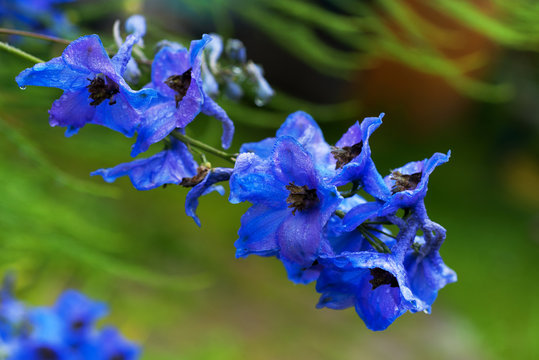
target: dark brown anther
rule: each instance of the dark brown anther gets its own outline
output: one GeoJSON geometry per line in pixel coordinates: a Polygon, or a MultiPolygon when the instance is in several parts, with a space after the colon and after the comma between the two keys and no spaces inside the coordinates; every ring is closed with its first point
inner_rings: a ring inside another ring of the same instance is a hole
{"type": "Polygon", "coordinates": [[[370,273],[373,278],[369,282],[372,286],[372,290],[373,290],[380,286],[385,285],[389,285],[392,287],[399,287],[398,281],[392,274],[387,271],[380,268],[374,268],[370,269],[370,273]]]}
{"type": "Polygon", "coordinates": [[[167,78],[164,83],[173,90],[177,92],[175,96],[176,108],[178,108],[179,103],[183,98],[186,94],[190,85],[192,78],[191,73],[192,69],[191,68],[180,75],[173,75],[167,78]]]}
{"type": "Polygon", "coordinates": [[[59,359],[59,357],[56,352],[56,351],[49,347],[45,346],[41,346],[36,349],[37,357],[38,358],[44,360],[55,360],[59,359]]]}
{"type": "Polygon", "coordinates": [[[89,79],[90,83],[87,88],[90,93],[90,97],[93,101],[89,104],[93,106],[98,106],[104,101],[108,99],[109,101],[109,105],[114,105],[117,101],[113,98],[115,94],[119,93],[119,85],[117,84],[107,76],[103,77],[98,75],[93,79],[89,79]]]}
{"type": "Polygon", "coordinates": [[[420,182],[422,176],[422,172],[415,173],[410,175],[406,175],[401,173],[395,170],[391,175],[391,179],[396,181],[392,188],[392,194],[406,190],[414,190],[420,182]]]}
{"type": "Polygon", "coordinates": [[[197,173],[195,176],[191,177],[186,177],[182,178],[182,180],[180,184],[180,186],[187,187],[193,187],[200,183],[205,178],[207,174],[210,170],[210,168],[203,165],[202,165],[197,168],[197,173]]]}
{"type": "Polygon", "coordinates": [[[302,211],[311,207],[315,205],[319,200],[317,196],[316,189],[309,189],[306,185],[298,186],[291,182],[285,186],[290,193],[286,200],[289,205],[288,207],[293,209],[292,214],[295,215],[296,210],[302,211]]]}
{"type": "Polygon", "coordinates": [[[337,147],[332,147],[331,153],[337,161],[335,169],[339,169],[350,162],[361,153],[363,146],[363,142],[361,141],[351,146],[345,146],[341,148],[337,147]]]}
{"type": "Polygon", "coordinates": [[[111,357],[110,356],[110,360],[124,360],[127,358],[122,354],[118,353],[116,354],[111,357]]]}
{"type": "Polygon", "coordinates": [[[71,328],[76,331],[81,329],[83,328],[85,324],[84,321],[80,320],[78,320],[71,323],[71,328]]]}

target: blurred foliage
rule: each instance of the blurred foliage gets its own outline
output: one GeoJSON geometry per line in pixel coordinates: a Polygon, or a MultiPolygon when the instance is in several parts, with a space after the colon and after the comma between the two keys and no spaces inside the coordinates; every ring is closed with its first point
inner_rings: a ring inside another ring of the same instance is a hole
{"type": "Polygon", "coordinates": [[[380,0],[367,1],[347,0],[321,1],[289,0],[236,0],[232,1],[212,0],[185,0],[180,2],[166,1],[170,6],[193,12],[200,16],[213,14],[218,29],[226,31],[234,25],[229,21],[223,24],[231,13],[262,31],[275,42],[308,65],[327,75],[349,79],[351,72],[374,66],[377,59],[388,59],[400,62],[416,70],[441,77],[452,86],[468,96],[487,101],[503,101],[510,97],[514,89],[508,84],[494,84],[486,82],[471,73],[490,63],[491,51],[487,48],[467,49],[470,31],[477,32],[496,44],[517,49],[539,51],[539,29],[536,22],[539,17],[539,5],[532,0],[498,1],[486,1],[442,0],[438,1],[380,0]],[[466,53],[456,56],[451,53],[462,48],[466,53]],[[465,31],[456,29],[455,24],[465,26],[465,31]]]}
{"type": "MultiPolygon", "coordinates": [[[[539,92],[539,75],[534,55],[539,33],[539,6],[533,1],[450,1],[408,1],[190,0],[174,1],[162,0],[164,8],[139,0],[111,1],[94,0],[66,4],[71,18],[80,26],[81,32],[102,34],[106,45],[112,44],[110,28],[114,20],[149,8],[147,45],[164,38],[187,42],[190,29],[187,25],[180,31],[164,19],[189,18],[200,27],[215,25],[219,31],[234,37],[237,18],[264,33],[282,48],[324,74],[350,80],[355,72],[377,65],[378,59],[391,59],[444,80],[463,93],[477,99],[509,102],[496,104],[472,103],[449,123],[435,123],[435,119],[412,119],[407,116],[409,103],[399,102],[402,112],[388,113],[372,140],[373,156],[382,174],[409,161],[422,159],[435,151],[453,150],[452,161],[434,172],[427,201],[430,216],[448,229],[448,238],[441,251],[447,264],[458,272],[459,282],[442,290],[431,315],[406,315],[384,333],[370,333],[351,309],[344,311],[314,310],[317,296],[312,285],[306,287],[290,284],[279,262],[261,258],[235,259],[233,242],[246,204],[232,206],[214,193],[201,200],[199,212],[202,223],[201,230],[183,213],[184,190],[172,186],[148,192],[136,192],[127,178],[110,185],[87,175],[93,170],[128,161],[131,141],[104,128],[87,126],[74,138],[64,138],[62,129],[47,126],[47,110],[61,92],[53,89],[29,88],[22,93],[13,81],[14,76],[30,64],[3,52],[0,58],[0,268],[17,270],[20,297],[39,305],[49,303],[66,287],[75,287],[111,304],[111,320],[131,338],[145,343],[144,359],[226,360],[399,358],[430,359],[518,359],[539,358],[539,289],[536,285],[536,260],[539,255],[539,161],[536,106],[539,92]],[[502,54],[484,48],[456,57],[451,51],[467,41],[467,28],[514,52],[502,54]],[[521,90],[512,101],[507,88],[478,70],[499,60],[501,64],[496,81],[515,84],[521,90]],[[433,122],[436,128],[427,133],[421,122],[433,122]],[[459,23],[448,26],[439,17],[459,23]]],[[[286,87],[265,108],[219,99],[237,125],[234,147],[272,135],[289,112],[299,109],[311,112],[332,144],[357,116],[377,113],[378,109],[358,102],[356,91],[339,103],[326,105],[288,95],[286,87]]],[[[187,129],[204,142],[219,144],[220,123],[201,117],[187,129]]],[[[23,49],[45,59],[61,54],[62,46],[28,40],[23,49]]],[[[426,93],[416,90],[415,97],[421,102],[426,93]]],[[[142,68],[148,80],[148,68],[142,68]]]]}

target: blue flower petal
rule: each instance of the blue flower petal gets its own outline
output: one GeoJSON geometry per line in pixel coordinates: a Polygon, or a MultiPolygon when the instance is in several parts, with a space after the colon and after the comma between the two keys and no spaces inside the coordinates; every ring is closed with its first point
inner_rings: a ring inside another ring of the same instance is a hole
{"type": "Polygon", "coordinates": [[[179,184],[184,177],[191,177],[195,175],[197,165],[187,147],[181,142],[171,138],[171,148],[160,152],[149,158],[135,160],[131,162],[121,164],[109,169],[102,169],[92,172],[91,175],[101,175],[106,182],[113,182],[119,177],[128,175],[136,190],[148,190],[156,188],[166,184],[179,184]]]}
{"type": "MultiPolygon", "coordinates": [[[[421,203],[427,193],[429,177],[436,167],[450,160],[450,150],[447,154],[435,153],[431,158],[416,162],[412,162],[400,168],[394,170],[406,175],[410,175],[414,173],[421,173],[421,179],[415,189],[396,192],[390,197],[379,212],[379,216],[384,216],[395,212],[400,208],[412,208],[421,203]]],[[[384,179],[388,189],[394,185],[395,181],[391,179],[391,175],[384,179]]]]}
{"type": "Polygon", "coordinates": [[[204,93],[204,100],[201,111],[206,115],[214,117],[218,120],[222,122],[223,131],[222,140],[222,147],[227,150],[230,146],[233,138],[234,132],[234,124],[228,116],[224,109],[223,109],[212,99],[208,95],[204,93]]]}
{"type": "Polygon", "coordinates": [[[200,221],[195,213],[198,206],[198,198],[201,196],[213,191],[218,191],[222,195],[224,195],[224,189],[220,186],[213,186],[213,184],[220,182],[229,180],[233,169],[225,168],[213,168],[200,183],[194,186],[187,194],[185,202],[185,210],[187,215],[193,218],[197,225],[201,227],[200,221]]]}
{"type": "Polygon", "coordinates": [[[236,161],[233,174],[230,179],[230,194],[229,201],[234,204],[245,201],[249,201],[254,204],[259,203],[264,203],[273,207],[279,208],[286,207],[286,199],[288,192],[285,187],[289,183],[283,183],[276,180],[272,170],[272,166],[270,162],[262,159],[253,153],[245,153],[239,155],[236,161]]]}
{"type": "Polygon", "coordinates": [[[69,67],[64,61],[62,57],[57,57],[45,63],[39,63],[30,68],[23,70],[16,78],[16,82],[21,88],[29,85],[61,88],[59,89],[74,91],[80,89],[85,89],[89,82],[87,79],[90,74],[90,70],[76,70],[69,67]]]}
{"type": "Polygon", "coordinates": [[[236,257],[245,257],[252,254],[263,256],[273,256],[278,254],[279,248],[276,236],[277,230],[288,212],[286,207],[276,209],[263,204],[255,204],[248,209],[241,219],[241,226],[238,233],[239,239],[235,242],[236,252],[236,257]]]}

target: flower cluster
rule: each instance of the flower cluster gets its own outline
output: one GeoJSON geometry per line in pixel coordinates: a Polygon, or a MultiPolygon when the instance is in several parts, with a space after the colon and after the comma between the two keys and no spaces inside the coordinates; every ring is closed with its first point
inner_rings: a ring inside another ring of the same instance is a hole
{"type": "Polygon", "coordinates": [[[218,119],[223,125],[222,147],[226,149],[231,145],[234,128],[233,123],[215,100],[221,91],[230,97],[241,98],[244,88],[251,86],[259,103],[266,101],[273,93],[258,66],[246,60],[245,49],[239,40],[229,40],[223,52],[223,40],[217,35],[203,35],[202,39],[191,42],[189,50],[176,43],[161,42],[151,65],[151,82],[139,90],[132,90],[124,78],[128,72],[130,81],[135,81],[140,73],[131,55],[134,45],[141,46],[146,27],[142,17],[127,20],[126,29],[130,34],[123,40],[116,24],[115,37],[119,46],[118,53],[110,59],[97,35],[86,36],[71,43],[61,56],[22,72],[17,78],[19,86],[34,85],[58,87],[64,90],[62,97],[54,103],[49,113],[51,125],[67,126],[67,135],[73,134],[88,123],[103,125],[129,136],[138,135],[130,155],[136,156],[158,142],[163,142],[165,148],[155,155],[93,172],[109,183],[122,176],[128,176],[137,190],[147,190],[170,184],[191,188],[186,198],[185,211],[200,225],[196,210],[200,196],[215,191],[223,195],[225,189],[216,183],[230,181],[230,203],[249,201],[252,205],[243,216],[236,243],[238,258],[250,255],[274,256],[282,262],[291,281],[304,284],[316,281],[316,289],[321,295],[318,307],[341,309],[353,306],[370,330],[383,330],[404,312],[429,312],[439,290],[448,283],[456,281],[456,275],[441,259],[439,249],[445,238],[445,229],[428,218],[424,202],[430,175],[437,166],[448,161],[450,154],[435,153],[431,158],[406,164],[384,177],[379,173],[371,157],[370,137],[381,124],[384,114],[355,122],[333,147],[325,141],[321,130],[311,116],[301,111],[291,114],[273,137],[241,146],[239,154],[229,154],[186,136],[186,128],[200,112],[218,119]],[[205,159],[204,152],[209,152],[233,163],[233,168],[212,167],[205,159]],[[191,152],[195,147],[202,156],[202,163],[197,163],[191,152]],[[393,235],[390,227],[399,228],[393,235]],[[367,201],[362,192],[374,200],[367,201]]]}
{"type": "Polygon", "coordinates": [[[107,308],[105,304],[91,300],[84,295],[74,290],[68,290],[61,294],[52,307],[28,307],[13,297],[10,281],[6,281],[0,293],[0,359],[13,360],[47,360],[51,359],[64,360],[74,359],[89,360],[109,360],[113,359],[134,360],[139,358],[140,349],[137,345],[125,339],[115,327],[107,326],[97,330],[95,326],[97,321],[107,314],[107,308]]]}
{"type": "Polygon", "coordinates": [[[63,35],[73,32],[73,26],[58,5],[75,1],[73,0],[0,0],[0,24],[5,27],[13,27],[19,29],[42,31],[55,35],[63,35]]]}
{"type": "Polygon", "coordinates": [[[456,274],[444,264],[438,251],[445,237],[445,230],[428,218],[424,204],[429,177],[435,167],[449,160],[449,154],[436,153],[429,159],[410,163],[395,170],[383,179],[372,161],[369,137],[380,124],[383,116],[367,118],[351,127],[333,147],[327,144],[319,127],[309,115],[302,111],[290,115],[277,132],[276,137],[243,145],[230,180],[230,201],[234,203],[248,201],[253,204],[242,218],[236,247],[238,258],[253,254],[264,256],[274,256],[281,260],[291,281],[298,283],[317,281],[316,290],[322,294],[317,306],[339,309],[353,306],[370,330],[383,330],[405,312],[429,311],[439,289],[456,279],[456,274]],[[395,237],[383,225],[396,225],[399,230],[395,237]],[[373,197],[375,201],[367,201],[359,195],[361,190],[373,197]],[[404,215],[396,215],[401,208],[404,215]],[[340,190],[347,186],[349,191],[340,190]]]}

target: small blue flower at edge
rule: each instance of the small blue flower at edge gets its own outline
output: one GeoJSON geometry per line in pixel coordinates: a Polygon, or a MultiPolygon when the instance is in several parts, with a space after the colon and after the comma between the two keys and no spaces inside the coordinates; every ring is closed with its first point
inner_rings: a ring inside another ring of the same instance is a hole
{"type": "Polygon", "coordinates": [[[97,35],[82,36],[68,45],[60,57],[55,58],[45,63],[40,63],[20,73],[16,79],[19,86],[24,87],[28,85],[54,87],[64,90],[62,96],[54,102],[49,112],[51,126],[67,126],[66,137],[74,134],[87,123],[103,125],[119,132],[129,137],[134,135],[141,122],[141,112],[149,106],[151,99],[157,97],[156,91],[152,89],[145,89],[138,91],[133,91],[121,77],[131,56],[131,48],[137,40],[136,36],[130,35],[117,54],[111,60],[97,35]]]}

